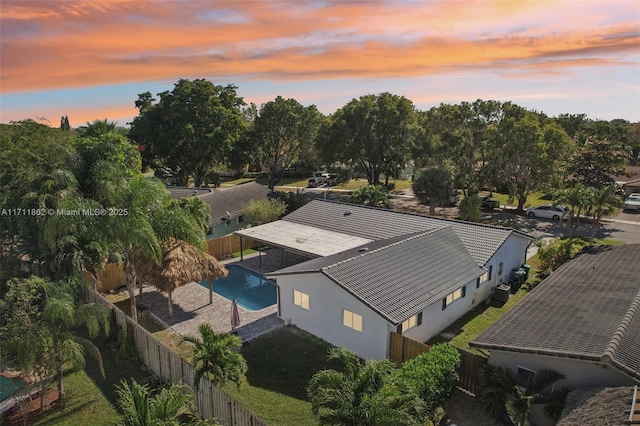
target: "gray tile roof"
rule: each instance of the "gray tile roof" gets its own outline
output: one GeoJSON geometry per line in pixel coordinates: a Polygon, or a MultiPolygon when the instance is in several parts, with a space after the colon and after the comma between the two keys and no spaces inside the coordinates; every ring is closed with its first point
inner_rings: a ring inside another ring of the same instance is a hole
{"type": "MultiPolygon", "coordinates": [[[[328,230],[357,236],[374,240],[378,240],[447,227],[452,227],[468,251],[479,265],[484,265],[511,234],[517,232],[512,229],[419,215],[389,210],[330,201],[314,200],[286,216],[282,220],[316,227],[328,230]]],[[[524,238],[532,238],[520,233],[524,238]]]]}
{"type": "Polygon", "coordinates": [[[484,332],[469,345],[480,348],[532,353],[609,362],[618,369],[640,379],[640,275],[637,270],[640,263],[640,244],[589,249],[561,267],[545,280],[517,305],[484,332]]]}
{"type": "Polygon", "coordinates": [[[361,251],[361,247],[331,256],[316,259],[268,274],[269,278],[286,274],[319,271],[324,274],[382,316],[389,322],[397,325],[441,299],[451,292],[465,284],[474,280],[484,272],[469,254],[453,228],[449,226],[443,228],[405,236],[375,241],[366,245],[368,251],[361,251]]]}
{"type": "Polygon", "coordinates": [[[268,187],[259,184],[255,182],[250,182],[239,185],[223,190],[217,190],[207,194],[202,195],[199,197],[211,207],[212,226],[222,222],[222,218],[227,217],[227,211],[232,218],[241,215],[249,204],[251,200],[262,200],[266,199],[271,191],[268,187]]]}
{"type": "Polygon", "coordinates": [[[206,194],[217,191],[218,190],[207,188],[186,187],[170,186],[166,186],[167,189],[173,198],[177,199],[181,199],[186,198],[190,196],[198,196],[206,194]]]}

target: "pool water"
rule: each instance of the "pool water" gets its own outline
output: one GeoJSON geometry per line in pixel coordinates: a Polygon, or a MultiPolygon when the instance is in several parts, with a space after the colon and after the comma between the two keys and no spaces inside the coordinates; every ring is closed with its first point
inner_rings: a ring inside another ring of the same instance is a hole
{"type": "MultiPolygon", "coordinates": [[[[231,301],[236,298],[238,305],[248,310],[255,311],[263,309],[269,306],[273,305],[277,302],[276,287],[272,282],[255,273],[241,267],[232,265],[227,267],[229,273],[227,277],[213,280],[212,285],[213,291],[219,295],[231,301]]],[[[200,282],[201,286],[208,289],[208,280],[200,282]]]]}
{"type": "Polygon", "coordinates": [[[19,377],[11,378],[7,378],[0,375],[0,401],[3,401],[23,387],[26,383],[23,379],[19,377]]]}

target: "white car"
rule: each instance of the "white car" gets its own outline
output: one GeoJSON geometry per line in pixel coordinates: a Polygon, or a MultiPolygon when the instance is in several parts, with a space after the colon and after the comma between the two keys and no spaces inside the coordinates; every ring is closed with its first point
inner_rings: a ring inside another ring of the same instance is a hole
{"type": "Polygon", "coordinates": [[[567,220],[568,209],[566,207],[558,205],[554,206],[550,204],[545,204],[539,206],[530,208],[526,210],[527,216],[532,217],[538,217],[557,220],[567,220]]]}
{"type": "Polygon", "coordinates": [[[640,211],[640,194],[636,193],[633,193],[625,200],[623,210],[631,210],[640,211]]]}

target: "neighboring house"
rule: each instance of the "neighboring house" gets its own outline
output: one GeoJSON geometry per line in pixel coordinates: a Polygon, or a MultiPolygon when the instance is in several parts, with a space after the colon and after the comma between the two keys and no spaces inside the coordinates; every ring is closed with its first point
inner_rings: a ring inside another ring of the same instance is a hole
{"type": "Polygon", "coordinates": [[[565,379],[555,383],[556,388],[565,387],[569,389],[598,386],[627,386],[640,383],[640,276],[638,269],[640,262],[640,244],[592,248],[586,250],[554,272],[519,303],[472,342],[470,346],[490,352],[490,364],[513,369],[524,382],[535,370],[552,369],[564,375],[565,379]]]}
{"type": "Polygon", "coordinates": [[[627,169],[629,175],[614,175],[611,177],[615,179],[617,185],[623,189],[625,193],[625,196],[629,196],[632,193],[640,193],[640,166],[629,166],[627,169]]]}
{"type": "Polygon", "coordinates": [[[239,229],[245,226],[243,215],[244,210],[249,206],[250,201],[254,200],[258,201],[267,199],[271,191],[268,187],[264,186],[252,181],[244,184],[234,186],[224,190],[204,188],[167,187],[172,196],[177,199],[181,199],[190,196],[198,196],[210,206],[211,220],[207,234],[208,239],[218,238],[230,234],[239,229]]]}
{"type": "Polygon", "coordinates": [[[383,359],[388,357],[390,332],[395,331],[415,340],[424,342],[444,329],[475,306],[488,298],[496,286],[508,280],[512,269],[520,266],[525,260],[526,250],[532,240],[528,235],[511,229],[437,218],[336,202],[314,200],[276,222],[237,231],[239,235],[313,258],[305,262],[267,274],[278,285],[278,314],[286,323],[295,325],[337,346],[345,347],[363,358],[383,359]]]}

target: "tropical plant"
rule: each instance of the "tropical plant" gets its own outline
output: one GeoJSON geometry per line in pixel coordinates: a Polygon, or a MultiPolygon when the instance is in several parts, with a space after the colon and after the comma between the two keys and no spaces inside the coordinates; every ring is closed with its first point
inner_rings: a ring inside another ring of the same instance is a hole
{"type": "MultiPolygon", "coordinates": [[[[75,276],[67,280],[53,283],[36,277],[25,280],[11,280],[8,287],[24,286],[30,290],[21,297],[20,310],[13,319],[8,319],[7,329],[14,331],[8,338],[8,343],[16,360],[41,372],[55,371],[57,375],[57,385],[59,393],[63,395],[63,367],[66,362],[78,367],[85,367],[85,350],[98,360],[101,371],[104,376],[100,352],[90,341],[76,335],[75,330],[82,325],[86,328],[90,337],[94,338],[103,330],[108,334],[110,324],[107,311],[99,305],[83,303],[79,297],[87,284],[82,277],[75,276]]],[[[10,292],[11,297],[15,297],[16,292],[10,292]]]]}
{"type": "Polygon", "coordinates": [[[575,232],[579,227],[580,217],[583,211],[587,211],[589,207],[590,197],[587,187],[580,183],[576,183],[574,186],[558,193],[554,200],[554,204],[564,204],[568,209],[568,218],[569,238],[572,239],[575,232]]]}
{"type": "Polygon", "coordinates": [[[424,403],[407,382],[395,374],[395,366],[388,360],[361,360],[348,350],[341,348],[334,348],[329,351],[329,359],[335,359],[341,362],[344,371],[328,370],[321,370],[313,376],[308,385],[307,392],[312,405],[312,411],[323,425],[349,425],[356,426],[379,425],[417,425],[425,418],[424,403]]]}
{"type": "Polygon", "coordinates": [[[155,393],[150,390],[148,384],[140,384],[133,378],[130,384],[123,380],[116,387],[118,398],[118,404],[123,414],[122,426],[152,426],[205,425],[217,425],[218,423],[212,420],[204,421],[199,418],[193,403],[193,390],[184,384],[174,384],[155,393]]]}
{"type": "MultiPolygon", "coordinates": [[[[516,373],[511,369],[493,366],[489,364],[482,369],[480,376],[480,389],[477,396],[480,404],[489,412],[494,415],[498,415],[505,411],[517,426],[528,426],[528,418],[533,404],[551,402],[557,406],[557,396],[550,389],[555,382],[565,378],[559,373],[549,369],[540,370],[530,376],[527,383],[519,383],[516,373]]],[[[546,415],[553,415],[556,409],[544,410],[546,415]]]]}
{"type": "Polygon", "coordinates": [[[211,220],[211,209],[209,205],[199,197],[194,196],[190,196],[178,201],[179,206],[189,214],[201,227],[205,232],[208,230],[211,220]]]}
{"type": "Polygon", "coordinates": [[[590,237],[590,244],[593,245],[593,239],[601,220],[607,211],[611,208],[617,208],[622,207],[623,203],[616,193],[616,185],[611,185],[600,189],[590,188],[588,193],[589,199],[589,204],[591,208],[592,222],[592,231],[590,237]]]}
{"type": "Polygon", "coordinates": [[[365,205],[375,207],[389,207],[389,200],[387,192],[377,185],[368,185],[359,188],[352,192],[347,199],[349,203],[365,205]]]}
{"type": "Polygon", "coordinates": [[[201,323],[198,329],[201,337],[185,335],[181,341],[194,344],[194,352],[192,363],[194,370],[194,388],[198,388],[202,377],[207,376],[213,384],[220,387],[230,382],[239,387],[244,379],[247,368],[246,360],[236,350],[242,346],[242,341],[238,336],[228,333],[215,333],[209,324],[201,323]]]}

